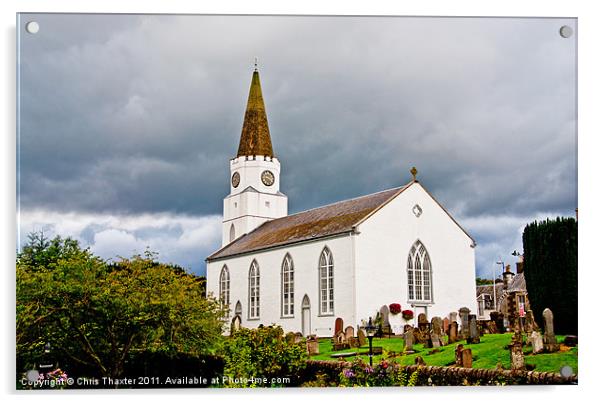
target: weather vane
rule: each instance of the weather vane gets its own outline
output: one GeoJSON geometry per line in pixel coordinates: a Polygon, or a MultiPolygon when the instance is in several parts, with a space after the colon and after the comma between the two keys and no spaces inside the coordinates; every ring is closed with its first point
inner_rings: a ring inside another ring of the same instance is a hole
{"type": "Polygon", "coordinates": [[[410,171],[411,175],[412,173],[413,179],[415,182],[416,180],[416,176],[418,172],[416,168],[417,167],[412,167],[410,171]]]}
{"type": "Polygon", "coordinates": [[[257,71],[258,59],[256,56],[254,59],[254,63],[255,71],[257,71]]]}

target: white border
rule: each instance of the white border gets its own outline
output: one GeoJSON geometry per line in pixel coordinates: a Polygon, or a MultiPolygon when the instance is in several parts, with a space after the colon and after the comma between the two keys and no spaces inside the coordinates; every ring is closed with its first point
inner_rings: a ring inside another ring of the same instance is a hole
{"type": "MultiPolygon", "coordinates": [[[[84,395],[69,393],[16,395],[13,391],[14,385],[14,328],[14,263],[16,239],[15,212],[15,12],[83,12],[269,14],[387,15],[504,16],[577,17],[579,41],[579,207],[581,219],[579,265],[580,324],[579,387],[467,388],[447,388],[404,390],[361,390],[345,391],[340,389],[281,391],[265,391],[261,392],[242,390],[228,391],[121,391],[112,393],[110,398],[126,399],[133,395],[148,401],[164,401],[172,394],[177,394],[179,399],[199,401],[227,396],[239,400],[251,397],[278,401],[283,398],[314,399],[318,396],[329,399],[418,399],[425,393],[439,399],[463,399],[465,394],[474,394],[479,401],[507,401],[507,393],[525,393],[527,398],[553,398],[565,401],[573,401],[577,392],[595,393],[594,384],[599,381],[596,360],[600,352],[599,337],[600,319],[595,297],[599,292],[593,287],[600,282],[600,262],[594,255],[602,226],[598,207],[602,205],[600,198],[599,150],[602,133],[600,129],[600,74],[602,70],[600,46],[601,33],[600,14],[596,12],[596,2],[556,0],[540,1],[512,0],[483,2],[475,0],[396,2],[349,0],[326,1],[312,0],[278,1],[244,0],[196,2],[183,0],[107,1],[55,0],[51,2],[40,0],[6,0],[0,3],[3,33],[2,86],[5,90],[0,109],[5,127],[2,143],[2,217],[3,229],[0,243],[4,277],[2,297],[4,326],[0,332],[3,363],[0,375],[5,401],[80,401],[84,395]],[[592,295],[589,301],[584,298],[592,295]]],[[[105,401],[108,392],[85,392],[86,400],[105,401]]]]}

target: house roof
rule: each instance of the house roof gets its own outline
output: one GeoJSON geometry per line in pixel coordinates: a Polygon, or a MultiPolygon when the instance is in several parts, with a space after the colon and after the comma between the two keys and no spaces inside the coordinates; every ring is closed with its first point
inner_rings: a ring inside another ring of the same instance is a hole
{"type": "Polygon", "coordinates": [[[208,261],[284,245],[336,235],[351,232],[358,223],[376,211],[416,181],[412,181],[404,186],[391,189],[339,202],[268,221],[264,223],[249,233],[242,236],[219,250],[207,258],[208,261]]]}
{"type": "Polygon", "coordinates": [[[272,157],[274,156],[268,124],[267,116],[263,99],[258,70],[253,72],[249,95],[240,140],[237,157],[244,156],[260,155],[272,157]]]}
{"type": "MultiPolygon", "coordinates": [[[[477,285],[476,288],[477,299],[484,294],[489,294],[493,299],[493,285],[477,285]]],[[[496,299],[496,305],[499,306],[504,297],[503,283],[498,283],[495,285],[496,299]]]]}
{"type": "Polygon", "coordinates": [[[514,277],[512,281],[508,286],[507,292],[523,291],[527,291],[525,277],[524,278],[524,273],[519,273],[514,276],[514,277]]]}

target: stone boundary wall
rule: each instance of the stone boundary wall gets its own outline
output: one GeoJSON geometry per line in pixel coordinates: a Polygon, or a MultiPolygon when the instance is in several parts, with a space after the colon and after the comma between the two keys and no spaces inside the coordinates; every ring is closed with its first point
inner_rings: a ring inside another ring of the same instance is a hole
{"type": "MultiPolygon", "coordinates": [[[[485,369],[453,367],[409,365],[401,368],[409,377],[415,370],[419,372],[417,386],[429,386],[433,385],[444,386],[487,385],[564,385],[577,384],[578,379],[576,375],[564,377],[557,373],[549,372],[523,371],[517,371],[498,369],[485,369]]],[[[306,379],[314,379],[317,374],[322,374],[332,381],[338,380],[340,372],[345,368],[351,365],[351,362],[339,361],[329,361],[309,360],[305,372],[306,379]]]]}

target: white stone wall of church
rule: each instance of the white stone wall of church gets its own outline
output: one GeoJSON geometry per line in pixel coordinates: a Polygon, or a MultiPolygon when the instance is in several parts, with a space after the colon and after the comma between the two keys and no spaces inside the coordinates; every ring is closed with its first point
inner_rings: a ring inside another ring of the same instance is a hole
{"type": "Polygon", "coordinates": [[[219,274],[225,263],[230,271],[230,321],[238,300],[242,304],[242,327],[256,328],[259,324],[268,325],[275,323],[282,326],[285,331],[302,332],[302,317],[301,304],[305,293],[309,297],[311,306],[310,313],[310,334],[321,336],[333,336],[335,317],[342,317],[346,325],[354,322],[352,248],[351,236],[344,236],[295,245],[263,252],[207,263],[207,291],[217,297],[219,293],[219,274]],[[334,292],[335,298],[334,315],[319,316],[319,277],[318,268],[320,255],[325,245],[332,251],[334,262],[334,292]],[[281,315],[281,265],[287,252],[291,255],[294,265],[294,317],[284,319],[281,315]],[[248,320],[248,275],[252,259],[257,259],[260,269],[260,318],[256,320],[248,320]]]}
{"type": "Polygon", "coordinates": [[[410,249],[416,240],[420,240],[428,251],[432,265],[432,291],[433,303],[426,305],[426,312],[429,320],[434,316],[444,317],[464,306],[476,314],[475,249],[471,247],[472,241],[427,193],[420,184],[415,183],[359,226],[356,244],[357,299],[356,308],[359,320],[374,316],[381,306],[396,302],[401,304],[402,309],[411,309],[415,312],[414,323],[420,310],[412,306],[413,302],[408,300],[407,268],[407,260],[410,249]],[[417,204],[422,208],[422,214],[417,218],[411,210],[417,204]]]}

